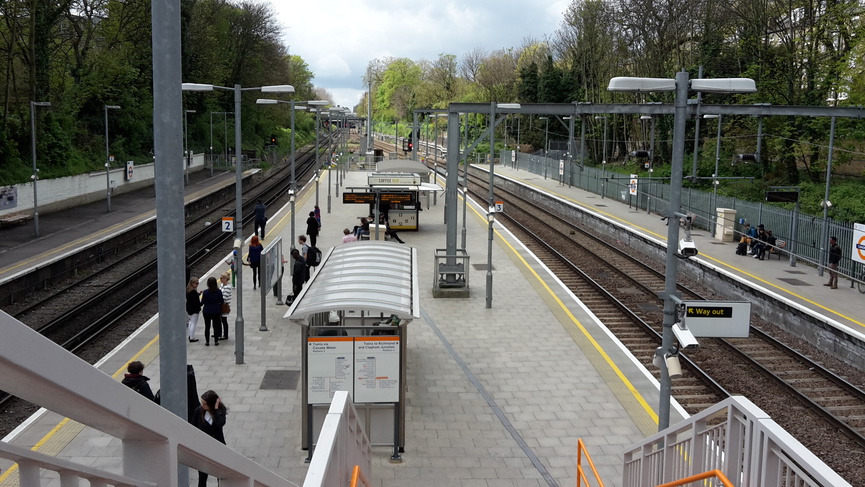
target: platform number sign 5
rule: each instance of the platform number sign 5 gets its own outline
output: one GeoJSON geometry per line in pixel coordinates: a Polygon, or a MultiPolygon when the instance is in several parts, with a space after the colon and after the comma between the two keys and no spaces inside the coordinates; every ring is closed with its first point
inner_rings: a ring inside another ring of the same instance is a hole
{"type": "Polygon", "coordinates": [[[234,218],[232,217],[223,217],[221,223],[222,230],[223,232],[227,232],[229,233],[234,231],[234,218]]]}

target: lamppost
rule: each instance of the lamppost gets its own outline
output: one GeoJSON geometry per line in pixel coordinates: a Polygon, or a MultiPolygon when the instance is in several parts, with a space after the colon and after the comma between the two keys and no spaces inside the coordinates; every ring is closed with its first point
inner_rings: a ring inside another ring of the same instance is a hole
{"type": "Polygon", "coordinates": [[[719,183],[718,176],[719,178],[719,170],[720,148],[721,138],[722,116],[721,114],[706,114],[702,116],[705,119],[717,118],[717,132],[715,158],[715,167],[713,175],[713,189],[712,206],[713,210],[712,217],[713,221],[712,232],[713,237],[716,236],[717,218],[717,190],[719,183]]]}
{"type": "MultiPolygon", "coordinates": [[[[212,153],[213,147],[213,126],[212,119],[213,115],[218,115],[222,114],[224,117],[224,146],[226,166],[228,166],[228,158],[227,153],[228,149],[227,142],[227,115],[233,112],[210,112],[210,148],[212,153]]],[[[212,176],[213,165],[211,163],[211,174],[212,176]]]]}
{"type": "MultiPolygon", "coordinates": [[[[650,137],[650,145],[648,162],[649,182],[649,188],[651,188],[654,165],[655,126],[655,117],[652,115],[641,115],[641,120],[651,120],[650,137]]],[[[646,209],[647,215],[650,211],[650,191],[646,190],[646,209]]]]}
{"type": "Polygon", "coordinates": [[[105,162],[106,172],[107,212],[111,212],[111,198],[110,175],[110,160],[108,134],[108,110],[118,110],[122,107],[115,105],[104,105],[105,135],[106,157],[106,164],[105,162]]]}
{"type": "Polygon", "coordinates": [[[34,236],[39,238],[39,220],[37,198],[37,191],[38,171],[36,161],[36,142],[35,119],[35,111],[36,107],[51,107],[51,102],[42,102],[30,101],[31,127],[31,140],[32,162],[32,174],[31,178],[33,182],[33,207],[34,229],[34,236]]]}
{"type": "Polygon", "coordinates": [[[295,202],[297,193],[295,175],[295,110],[305,110],[308,108],[304,105],[296,105],[294,100],[288,101],[273,99],[257,99],[256,104],[277,104],[279,103],[290,104],[291,116],[290,114],[291,124],[290,128],[291,132],[291,186],[289,190],[290,203],[291,207],[291,249],[295,248],[295,219],[296,214],[295,207],[295,202]]]}
{"type": "Polygon", "coordinates": [[[184,179],[185,185],[189,186],[189,181],[188,168],[190,164],[190,157],[188,147],[188,133],[187,114],[192,113],[196,113],[196,110],[184,110],[184,179]]]}
{"type": "MultiPolygon", "coordinates": [[[[330,119],[331,115],[337,115],[337,129],[338,141],[341,134],[339,126],[340,121],[347,109],[340,107],[331,107],[328,113],[330,119]]],[[[333,162],[332,159],[327,162],[329,167],[328,174],[328,203],[327,212],[331,214],[331,197],[330,184],[332,179],[331,174],[333,170],[333,162]]],[[[339,191],[338,187],[339,183],[339,174],[337,168],[337,176],[334,187],[334,190],[337,197],[339,196],[339,191]]],[[[339,150],[339,143],[337,141],[335,152],[339,150]]]]}
{"type": "Polygon", "coordinates": [[[683,177],[685,133],[688,108],[688,90],[712,93],[755,93],[756,89],[754,81],[746,78],[704,79],[689,80],[688,71],[679,71],[675,79],[618,77],[610,79],[608,91],[629,92],[646,92],[675,91],[673,145],[671,165],[671,184],[670,205],[667,216],[670,222],[668,226],[664,298],[665,302],[663,323],[662,346],[655,352],[661,365],[661,385],[659,407],[659,432],[669,427],[671,392],[671,380],[666,360],[670,356],[674,357],[678,350],[673,347],[673,325],[677,322],[678,305],[681,301],[676,295],[676,277],[677,273],[679,225],[674,223],[681,213],[681,189],[683,177]]]}
{"type": "Polygon", "coordinates": [[[546,180],[547,170],[548,138],[549,117],[543,116],[538,118],[541,120],[545,120],[545,139],[544,152],[543,150],[544,156],[544,176],[546,180]]]}
{"type": "MultiPolygon", "coordinates": [[[[294,87],[290,85],[277,85],[252,88],[242,88],[240,84],[235,84],[233,88],[208,84],[182,83],[182,91],[212,91],[216,89],[234,91],[235,135],[236,179],[235,184],[236,196],[236,206],[235,225],[236,235],[235,248],[240,248],[245,240],[242,225],[243,221],[242,212],[242,174],[241,151],[241,95],[243,91],[259,90],[264,93],[294,93],[294,87]]],[[[237,300],[235,327],[235,348],[236,364],[244,364],[244,346],[243,342],[244,330],[244,322],[242,310],[243,296],[242,265],[237,261],[234,266],[236,274],[237,300]]],[[[240,259],[243,253],[239,251],[236,258],[240,259]]]]}
{"type": "Polygon", "coordinates": [[[601,196],[603,200],[605,196],[605,184],[606,180],[605,169],[607,161],[607,138],[608,116],[595,116],[595,120],[604,119],[604,131],[602,153],[602,185],[601,196]]]}
{"type": "Polygon", "coordinates": [[[512,111],[521,109],[521,105],[517,103],[501,103],[491,102],[490,123],[490,161],[489,194],[488,225],[488,254],[486,274],[486,284],[485,307],[492,308],[492,287],[493,283],[492,266],[492,246],[494,234],[493,228],[495,211],[494,190],[494,158],[495,150],[494,135],[496,123],[496,113],[497,109],[504,111],[512,111]]]}
{"type": "Polygon", "coordinates": [[[315,125],[316,129],[315,159],[316,175],[315,177],[316,181],[316,206],[319,206],[319,194],[318,190],[319,172],[321,165],[320,161],[319,136],[320,119],[321,107],[327,105],[329,101],[323,100],[310,100],[305,103],[313,108],[309,108],[316,113],[315,125]]]}

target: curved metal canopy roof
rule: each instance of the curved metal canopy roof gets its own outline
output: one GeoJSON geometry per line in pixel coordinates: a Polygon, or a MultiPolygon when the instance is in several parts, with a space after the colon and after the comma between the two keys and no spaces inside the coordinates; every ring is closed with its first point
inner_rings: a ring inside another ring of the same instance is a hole
{"type": "Polygon", "coordinates": [[[433,171],[421,162],[407,159],[392,159],[381,161],[376,164],[376,172],[389,173],[411,173],[426,174],[433,171]]]}
{"type": "Polygon", "coordinates": [[[326,253],[317,269],[283,318],[301,322],[313,314],[338,310],[364,310],[385,315],[395,314],[406,323],[420,316],[417,276],[417,250],[409,246],[389,242],[373,241],[364,241],[336,246],[326,253]]]}

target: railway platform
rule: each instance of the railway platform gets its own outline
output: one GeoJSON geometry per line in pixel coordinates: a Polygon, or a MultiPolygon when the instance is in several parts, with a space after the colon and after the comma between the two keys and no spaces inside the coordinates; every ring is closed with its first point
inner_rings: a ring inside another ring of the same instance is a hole
{"type": "MultiPolygon", "coordinates": [[[[485,205],[470,205],[467,220],[467,251],[471,258],[471,285],[469,298],[433,298],[434,253],[445,246],[444,199],[440,194],[437,203],[423,201],[418,232],[400,231],[400,238],[418,249],[421,318],[409,324],[405,450],[399,463],[391,462],[391,447],[375,447],[371,482],[377,486],[563,486],[576,484],[576,441],[582,437],[606,485],[618,486],[622,478],[622,453],[625,447],[657,431],[658,383],[603,327],[600,322],[505,230],[497,226],[492,255],[493,271],[492,308],[485,308],[485,278],[488,240],[485,205]]],[[[268,292],[264,309],[268,331],[261,331],[260,290],[252,290],[250,272],[244,272],[245,364],[235,365],[233,311],[228,340],[206,348],[203,340],[187,345],[187,362],[195,367],[199,395],[210,388],[218,392],[229,409],[226,432],[227,445],[300,486],[307,468],[301,442],[301,383],[288,383],[276,388],[261,387],[268,370],[301,371],[301,331],[283,317],[287,309],[268,292]]],[[[120,465],[120,442],[49,412],[41,412],[3,440],[107,469],[120,465]]],[[[323,250],[341,243],[343,228],[351,228],[367,213],[364,205],[345,205],[323,185],[317,191],[309,185],[302,190],[297,201],[297,229],[317,202],[322,212],[322,229],[317,246],[323,250]]],[[[143,361],[153,389],[159,389],[158,316],[148,322],[96,366],[120,381],[129,360],[143,361]]],[[[278,236],[290,241],[291,216],[285,207],[270,217],[265,245],[278,236]]],[[[0,487],[18,485],[16,470],[0,460],[0,487]]],[[[366,172],[349,172],[344,182],[345,187],[365,185],[366,172]]],[[[109,228],[120,215],[93,212],[95,221],[103,220],[100,228],[109,228]]],[[[675,403],[670,422],[676,423],[683,415],[675,403]]],[[[208,273],[215,276],[227,269],[223,264],[208,273]]],[[[42,485],[61,485],[47,473],[50,480],[42,485]]],[[[288,289],[289,276],[283,278],[283,289],[288,289]]]]}
{"type": "MultiPolygon", "coordinates": [[[[156,199],[154,186],[144,188],[112,196],[112,212],[106,212],[106,202],[102,200],[57,211],[39,215],[40,236],[35,238],[33,222],[29,222],[25,225],[11,226],[0,229],[0,282],[28,267],[43,265],[63,254],[84,246],[88,246],[124,229],[156,217],[156,199]]],[[[212,177],[209,170],[189,172],[189,185],[185,186],[185,202],[189,203],[221,188],[235,185],[235,172],[215,172],[212,177]]]]}
{"type": "MultiPolygon", "coordinates": [[[[821,278],[816,268],[803,263],[792,267],[785,252],[780,258],[767,256],[762,261],[749,256],[736,255],[736,242],[715,240],[708,230],[695,229],[690,233],[700,253],[696,258],[706,265],[713,266],[748,286],[773,295],[792,306],[804,308],[830,326],[844,331],[862,341],[865,336],[865,298],[849,280],[839,276],[838,290],[822,285],[828,281],[828,269],[821,278]]],[[[597,194],[562,184],[554,178],[548,178],[525,170],[497,165],[495,169],[496,175],[510,178],[568,201],[573,204],[602,215],[630,228],[635,232],[661,242],[666,242],[667,236],[666,222],[657,214],[638,209],[628,205],[627,201],[601,197],[597,194]]],[[[685,235],[680,228],[680,239],[685,235]]],[[[487,169],[487,165],[478,166],[487,169]]]]}

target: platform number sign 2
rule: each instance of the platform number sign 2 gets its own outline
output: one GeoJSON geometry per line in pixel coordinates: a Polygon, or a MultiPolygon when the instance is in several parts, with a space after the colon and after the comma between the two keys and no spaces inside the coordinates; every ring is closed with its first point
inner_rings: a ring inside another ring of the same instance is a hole
{"type": "Polygon", "coordinates": [[[227,232],[229,233],[234,231],[234,218],[232,217],[223,217],[221,223],[222,230],[223,232],[227,232]]]}

